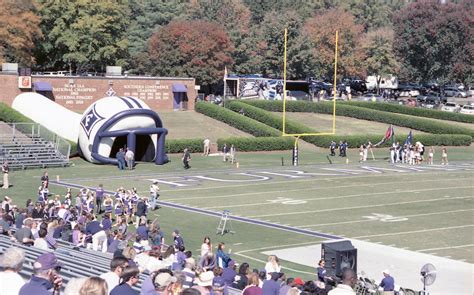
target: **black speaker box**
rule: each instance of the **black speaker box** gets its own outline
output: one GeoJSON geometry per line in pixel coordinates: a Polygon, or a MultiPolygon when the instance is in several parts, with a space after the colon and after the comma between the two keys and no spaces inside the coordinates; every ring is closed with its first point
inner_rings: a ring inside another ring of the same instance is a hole
{"type": "Polygon", "coordinates": [[[353,246],[351,242],[347,240],[339,241],[328,242],[322,243],[321,250],[321,257],[325,260],[326,264],[325,265],[327,273],[327,276],[335,276],[341,278],[342,276],[342,272],[344,268],[352,268],[357,274],[357,249],[353,246]]]}

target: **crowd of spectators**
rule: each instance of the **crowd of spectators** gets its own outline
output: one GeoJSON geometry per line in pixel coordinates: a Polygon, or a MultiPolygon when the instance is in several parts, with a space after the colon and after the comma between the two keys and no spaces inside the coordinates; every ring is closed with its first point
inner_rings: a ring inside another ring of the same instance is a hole
{"type": "MultiPolygon", "coordinates": [[[[200,251],[196,256],[186,247],[185,240],[177,228],[172,233],[172,240],[166,246],[165,235],[158,223],[147,218],[152,208],[147,197],[139,197],[135,188],[128,190],[119,187],[113,195],[108,195],[100,184],[94,191],[83,187],[73,198],[71,189],[67,189],[64,196],[50,194],[48,187],[49,180],[46,172],[41,179],[37,201],[28,200],[23,208],[14,205],[11,198],[6,197],[2,203],[0,223],[0,234],[6,235],[15,243],[36,247],[45,251],[35,260],[33,275],[26,281],[18,274],[26,258],[23,249],[12,247],[7,249],[1,257],[0,288],[2,294],[38,295],[47,294],[57,294],[64,289],[64,294],[109,294],[113,295],[136,294],[150,295],[155,294],[228,294],[231,287],[246,295],[265,294],[325,294],[331,289],[317,284],[318,278],[306,282],[299,278],[288,277],[283,273],[278,257],[270,255],[264,269],[251,268],[248,262],[237,263],[226,249],[225,243],[213,244],[208,236],[204,237],[200,251]],[[110,271],[96,277],[71,279],[64,287],[61,278],[61,263],[54,253],[63,251],[58,240],[67,241],[77,248],[85,248],[110,254],[110,271]],[[139,283],[139,277],[144,274],[144,280],[139,283]],[[74,197],[75,205],[71,204],[74,197]]],[[[157,193],[155,189],[149,194],[157,193]]]]}

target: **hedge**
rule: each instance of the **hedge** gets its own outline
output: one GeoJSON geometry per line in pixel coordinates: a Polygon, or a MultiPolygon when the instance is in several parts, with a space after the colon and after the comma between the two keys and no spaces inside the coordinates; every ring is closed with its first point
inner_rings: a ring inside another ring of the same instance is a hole
{"type": "Polygon", "coordinates": [[[233,143],[237,151],[247,152],[248,151],[262,151],[285,150],[290,150],[293,148],[294,144],[293,138],[285,137],[266,137],[252,138],[236,137],[231,138],[219,139],[217,141],[219,149],[221,149],[225,142],[229,146],[233,143]]]}
{"type": "Polygon", "coordinates": [[[460,122],[467,123],[474,123],[474,116],[465,114],[458,113],[446,112],[439,110],[423,109],[394,104],[386,103],[368,102],[353,101],[349,102],[341,102],[344,104],[361,107],[383,111],[387,112],[404,114],[413,116],[430,118],[437,119],[460,122]]]}
{"type": "Polygon", "coordinates": [[[212,103],[202,102],[198,102],[195,106],[195,111],[227,124],[240,130],[250,134],[256,137],[277,137],[281,135],[281,132],[264,124],[252,119],[234,112],[225,108],[216,105],[212,103]]]}
{"type": "MultiPolygon", "coordinates": [[[[251,118],[281,131],[282,131],[282,117],[257,107],[252,106],[239,101],[228,101],[225,107],[238,113],[242,108],[245,112],[245,116],[251,118]]],[[[314,133],[318,132],[310,128],[303,124],[299,123],[286,119],[285,123],[286,127],[286,133],[290,134],[303,133],[314,133]]]]}
{"type": "MultiPolygon", "coordinates": [[[[34,121],[20,113],[6,104],[2,102],[0,102],[0,121],[3,121],[7,123],[35,123],[34,121]]],[[[70,156],[74,156],[78,154],[77,146],[77,142],[74,142],[67,140],[70,144],[71,145],[70,156]]]]}
{"type": "Polygon", "coordinates": [[[168,153],[182,153],[186,147],[192,153],[201,152],[202,154],[203,150],[203,143],[204,139],[168,139],[165,141],[166,151],[168,153]]]}
{"type": "MultiPolygon", "coordinates": [[[[468,135],[474,138],[474,131],[467,128],[455,126],[448,124],[424,118],[408,117],[404,115],[376,110],[345,104],[338,104],[336,110],[337,115],[372,121],[380,122],[413,129],[435,134],[457,134],[468,135]]],[[[290,101],[286,103],[286,111],[291,112],[308,112],[328,114],[333,114],[332,103],[321,102],[317,103],[302,101],[290,101]]],[[[281,112],[283,106],[282,101],[261,101],[241,101],[247,104],[269,111],[276,111],[281,112]]]]}

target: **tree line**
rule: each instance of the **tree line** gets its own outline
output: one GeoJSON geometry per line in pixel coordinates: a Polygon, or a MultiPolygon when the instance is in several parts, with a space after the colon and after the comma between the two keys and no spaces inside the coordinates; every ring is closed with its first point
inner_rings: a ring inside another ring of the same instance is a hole
{"type": "Polygon", "coordinates": [[[194,77],[200,85],[215,86],[223,76],[225,66],[231,73],[246,74],[261,74],[268,77],[282,77],[284,41],[283,36],[284,29],[288,28],[288,79],[303,79],[310,77],[327,80],[333,75],[334,34],[339,30],[339,77],[351,77],[364,78],[368,75],[396,74],[401,80],[417,82],[435,81],[439,83],[456,82],[470,83],[473,79],[473,23],[474,9],[470,1],[408,0],[146,0],[111,1],[0,0],[0,60],[19,63],[38,71],[57,70],[70,70],[75,73],[104,72],[106,65],[120,65],[131,74],[194,77]]]}

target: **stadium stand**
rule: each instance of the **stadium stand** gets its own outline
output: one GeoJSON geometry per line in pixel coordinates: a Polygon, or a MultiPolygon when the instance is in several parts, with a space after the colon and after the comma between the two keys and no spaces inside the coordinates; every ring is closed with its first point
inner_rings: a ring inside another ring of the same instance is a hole
{"type": "Polygon", "coordinates": [[[4,122],[0,122],[0,161],[8,161],[10,170],[32,168],[64,167],[69,165],[70,144],[65,140],[43,128],[39,124],[29,123],[21,123],[17,124],[13,123],[8,124],[4,122]]]}

